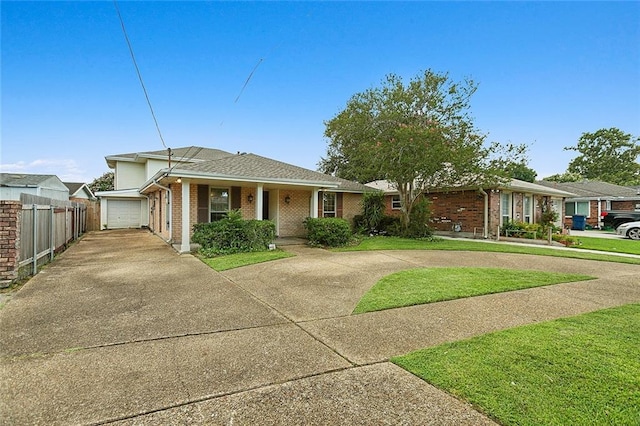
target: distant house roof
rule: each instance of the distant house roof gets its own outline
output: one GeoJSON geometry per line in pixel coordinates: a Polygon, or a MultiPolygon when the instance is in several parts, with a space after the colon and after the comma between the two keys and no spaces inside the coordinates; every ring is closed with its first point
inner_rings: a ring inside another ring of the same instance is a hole
{"type": "Polygon", "coordinates": [[[96,198],[94,194],[91,190],[86,183],[79,182],[63,182],[65,186],[69,189],[69,194],[70,198],[87,198],[91,199],[96,198]]]}
{"type": "Polygon", "coordinates": [[[586,180],[577,182],[562,182],[538,181],[537,184],[548,187],[566,191],[575,194],[572,198],[576,198],[609,199],[613,200],[618,199],[638,199],[640,196],[635,188],[622,186],[600,181],[593,181],[586,180]]]}
{"type": "MultiPolygon", "coordinates": [[[[574,194],[564,190],[551,188],[536,184],[515,179],[511,179],[509,182],[500,185],[484,186],[485,189],[491,187],[535,194],[562,197],[572,197],[574,194]]],[[[383,180],[379,180],[365,184],[368,186],[375,189],[380,190],[386,193],[398,193],[397,189],[389,181],[383,180]]],[[[461,190],[466,188],[453,188],[450,190],[461,190]]],[[[431,191],[435,193],[439,191],[431,191]]]]}
{"type": "Polygon", "coordinates": [[[54,175],[32,174],[8,173],[0,173],[0,186],[9,187],[37,187],[41,185],[47,181],[51,179],[59,179],[54,175]]]}

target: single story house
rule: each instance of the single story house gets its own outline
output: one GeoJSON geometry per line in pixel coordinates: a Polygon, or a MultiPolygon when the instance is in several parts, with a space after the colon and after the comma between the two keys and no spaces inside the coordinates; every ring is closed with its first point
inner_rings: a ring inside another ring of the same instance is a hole
{"type": "Polygon", "coordinates": [[[61,180],[57,176],[53,175],[13,173],[0,173],[0,200],[21,200],[21,194],[25,194],[57,200],[69,201],[69,190],[61,180]]]}
{"type": "Polygon", "coordinates": [[[69,191],[69,199],[72,201],[76,201],[85,202],[88,200],[95,200],[96,197],[86,183],[67,182],[63,182],[69,191]]]}
{"type": "Polygon", "coordinates": [[[229,210],[239,209],[245,219],[271,220],[275,223],[277,236],[302,236],[306,233],[302,222],[308,217],[340,217],[350,220],[362,210],[360,204],[362,193],[372,189],[360,184],[250,153],[231,153],[216,149],[192,146],[175,149],[110,155],[106,157],[107,165],[114,170],[114,190],[96,192],[101,201],[101,229],[147,227],[170,243],[179,245],[181,253],[189,251],[194,224],[214,221],[224,217],[229,210]]]}
{"type": "MultiPolygon", "coordinates": [[[[469,233],[486,238],[498,235],[500,227],[510,221],[519,221],[527,223],[539,223],[542,212],[542,207],[545,203],[558,214],[559,219],[555,226],[562,226],[561,218],[564,214],[564,198],[574,195],[568,192],[514,179],[506,183],[482,188],[456,188],[445,191],[431,191],[425,194],[431,205],[431,226],[437,231],[449,231],[469,233]]],[[[399,215],[401,207],[399,192],[387,180],[369,182],[367,186],[383,191],[386,195],[386,215],[399,215]]]]}
{"type": "Polygon", "coordinates": [[[602,211],[609,210],[635,210],[640,211],[640,190],[632,187],[622,186],[600,181],[593,181],[585,180],[577,182],[563,182],[539,181],[537,183],[546,187],[557,189],[573,193],[575,195],[565,200],[565,211],[564,222],[566,227],[571,225],[573,215],[582,215],[586,216],[586,224],[595,228],[600,228],[602,225],[602,211]]]}

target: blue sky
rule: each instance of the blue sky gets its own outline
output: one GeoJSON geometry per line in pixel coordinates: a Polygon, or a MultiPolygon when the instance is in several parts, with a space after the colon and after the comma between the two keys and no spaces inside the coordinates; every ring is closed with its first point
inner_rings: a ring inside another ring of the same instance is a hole
{"type": "MultiPolygon", "coordinates": [[[[488,134],[487,140],[528,144],[530,164],[540,178],[564,171],[576,152],[562,150],[576,143],[582,133],[615,126],[636,136],[640,135],[640,2],[204,2],[122,2],[118,4],[165,141],[170,148],[193,145],[253,153],[313,169],[325,152],[324,123],[340,111],[353,94],[380,84],[386,74],[394,73],[408,79],[427,69],[448,73],[454,81],[470,77],[480,85],[471,105],[477,128],[488,134]],[[259,63],[244,91],[245,81],[259,63]]],[[[68,181],[89,181],[107,171],[105,155],[162,149],[112,2],[1,2],[2,35],[2,91],[0,168],[3,172],[52,173],[68,181]]]]}

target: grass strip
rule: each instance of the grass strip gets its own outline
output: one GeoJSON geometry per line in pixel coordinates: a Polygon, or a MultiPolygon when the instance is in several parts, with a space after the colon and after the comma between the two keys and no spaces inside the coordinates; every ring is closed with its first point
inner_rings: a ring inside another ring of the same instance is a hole
{"type": "Polygon", "coordinates": [[[361,313],[434,302],[516,290],[562,283],[594,279],[594,277],[584,275],[524,270],[518,270],[495,268],[469,268],[465,267],[451,268],[419,268],[402,271],[385,276],[374,285],[359,301],[353,313],[361,313]]]}
{"type": "Polygon", "coordinates": [[[432,240],[420,240],[395,237],[366,237],[357,245],[333,249],[333,251],[361,251],[384,250],[437,250],[494,252],[525,254],[603,261],[632,264],[640,264],[640,259],[636,258],[576,251],[575,250],[546,248],[527,245],[507,244],[474,240],[469,241],[437,238],[432,240]]]}
{"type": "Polygon", "coordinates": [[[611,238],[583,237],[579,237],[580,245],[575,248],[621,253],[640,255],[640,242],[628,239],[618,238],[613,239],[611,238]]]}
{"type": "Polygon", "coordinates": [[[482,411],[504,425],[590,425],[599,424],[640,425],[640,358],[637,353],[640,346],[640,304],[633,304],[577,316],[488,334],[467,340],[418,351],[391,360],[396,364],[440,388],[475,405],[482,411]]]}
{"type": "Polygon", "coordinates": [[[295,255],[280,249],[275,250],[260,252],[241,253],[218,256],[211,258],[199,257],[202,261],[216,271],[222,271],[249,265],[286,258],[294,256],[295,255]]]}

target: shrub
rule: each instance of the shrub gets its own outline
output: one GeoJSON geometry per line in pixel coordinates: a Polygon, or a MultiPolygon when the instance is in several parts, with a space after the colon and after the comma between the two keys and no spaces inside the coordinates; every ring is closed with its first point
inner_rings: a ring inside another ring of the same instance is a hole
{"type": "Polygon", "coordinates": [[[424,238],[432,236],[432,232],[428,225],[431,213],[429,201],[426,198],[422,197],[417,201],[415,202],[411,211],[408,225],[404,232],[404,237],[411,238],[424,238]]]}
{"type": "Polygon", "coordinates": [[[308,218],[304,221],[304,225],[307,231],[310,244],[331,247],[337,247],[345,245],[350,241],[352,234],[349,224],[346,220],[339,218],[308,218]]]}
{"type": "Polygon", "coordinates": [[[362,209],[363,223],[366,232],[373,232],[380,231],[379,226],[384,216],[385,206],[385,194],[379,190],[374,192],[368,192],[363,194],[362,203],[362,209]]]}
{"type": "Polygon", "coordinates": [[[208,257],[216,255],[246,252],[262,251],[268,249],[268,245],[275,239],[275,225],[272,221],[248,220],[243,220],[240,211],[230,211],[226,218],[215,222],[207,223],[202,223],[194,225],[194,233],[192,237],[192,242],[197,243],[201,245],[201,253],[208,257]]]}

